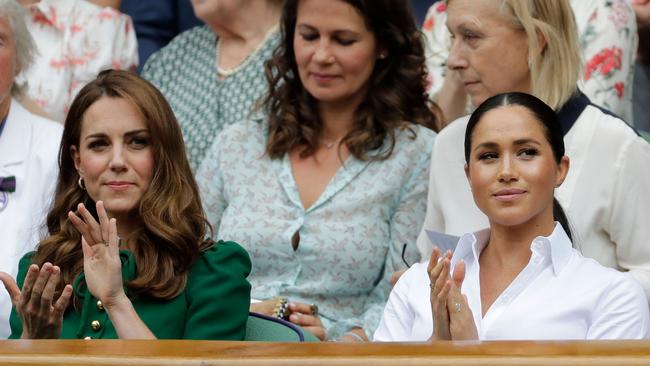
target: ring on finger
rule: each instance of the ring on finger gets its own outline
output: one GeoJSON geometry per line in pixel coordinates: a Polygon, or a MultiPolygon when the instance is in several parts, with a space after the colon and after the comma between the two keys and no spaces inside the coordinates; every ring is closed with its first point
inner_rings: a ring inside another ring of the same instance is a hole
{"type": "Polygon", "coordinates": [[[455,303],[454,304],[454,308],[456,312],[456,313],[460,313],[461,311],[461,303],[457,302],[455,303]]]}
{"type": "Polygon", "coordinates": [[[311,304],[310,307],[311,314],[314,316],[317,316],[319,312],[319,309],[317,305],[315,304],[311,304]]]}

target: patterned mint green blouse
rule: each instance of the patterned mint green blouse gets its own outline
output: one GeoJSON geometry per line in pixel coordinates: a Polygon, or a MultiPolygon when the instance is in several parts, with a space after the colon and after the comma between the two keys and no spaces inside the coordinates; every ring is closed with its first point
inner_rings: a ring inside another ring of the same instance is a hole
{"type": "Polygon", "coordinates": [[[242,67],[235,73],[222,80],[217,77],[216,68],[216,35],[208,26],[200,26],[187,31],[174,38],[168,45],[150,57],[143,69],[142,76],[158,87],[171,105],[181,126],[189,160],[193,170],[197,169],[209,147],[218,133],[227,125],[246,119],[258,100],[268,88],[264,73],[263,64],[271,55],[279,40],[279,35],[277,31],[270,35],[260,48],[242,63],[242,67]]]}
{"type": "Polygon", "coordinates": [[[406,258],[412,263],[420,259],[415,243],[425,216],[430,159],[435,133],[423,127],[411,126],[416,135],[407,130],[397,131],[395,148],[387,160],[361,161],[351,156],[330,181],[317,201],[305,211],[292,174],[288,154],[281,159],[270,159],[265,153],[267,134],[266,121],[258,120],[233,124],[225,129],[217,138],[196,175],[207,215],[218,237],[239,242],[250,254],[253,266],[249,280],[252,286],[252,298],[263,300],[282,295],[294,301],[317,304],[329,339],[336,338],[354,327],[361,327],[371,336],[378,324],[390,290],[388,278],[396,270],[404,268],[401,257],[403,245],[408,242],[406,258]],[[296,232],[300,238],[298,249],[293,251],[292,238],[296,232]]]}

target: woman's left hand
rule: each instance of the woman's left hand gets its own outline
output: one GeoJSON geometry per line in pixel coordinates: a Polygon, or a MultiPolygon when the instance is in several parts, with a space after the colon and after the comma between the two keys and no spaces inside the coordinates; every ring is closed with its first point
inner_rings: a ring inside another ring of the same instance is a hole
{"type": "Polygon", "coordinates": [[[117,303],[127,299],[123,286],[121,263],[119,255],[119,245],[116,224],[116,219],[109,219],[102,201],[97,201],[96,208],[99,224],[83,204],[79,204],[78,211],[81,217],[72,212],[68,214],[69,219],[82,236],[82,247],[84,258],[84,272],[86,283],[91,294],[103,302],[104,306],[108,308],[117,303]]]}
{"type": "Polygon", "coordinates": [[[289,309],[291,313],[289,317],[289,321],[300,326],[311,333],[322,341],[326,341],[326,332],[318,315],[317,306],[301,303],[293,302],[289,304],[289,309]]]}
{"type": "Polygon", "coordinates": [[[465,264],[461,260],[454,268],[452,276],[453,281],[448,281],[448,286],[450,286],[447,305],[450,321],[450,331],[452,340],[478,340],[478,334],[476,326],[474,322],[473,314],[468,304],[467,297],[461,293],[460,289],[464,280],[465,272],[465,264]]]}

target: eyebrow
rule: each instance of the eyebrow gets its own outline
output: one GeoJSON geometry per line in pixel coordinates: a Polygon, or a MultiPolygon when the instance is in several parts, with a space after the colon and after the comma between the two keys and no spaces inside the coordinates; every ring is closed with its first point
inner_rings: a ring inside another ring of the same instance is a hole
{"type": "MultiPolygon", "coordinates": [[[[138,129],[140,130],[135,130],[126,132],[124,135],[125,137],[129,137],[143,133],[143,132],[148,133],[148,129],[138,129]]],[[[85,140],[93,138],[101,138],[106,137],[106,133],[94,133],[96,134],[91,134],[85,137],[84,141],[85,140]]]]}
{"type": "MultiPolygon", "coordinates": [[[[534,140],[529,138],[525,138],[523,139],[518,139],[513,142],[514,147],[515,146],[519,146],[529,144],[533,144],[541,147],[541,143],[536,140],[534,140]]],[[[473,150],[475,151],[481,148],[485,148],[492,149],[496,148],[500,145],[494,142],[483,142],[485,143],[478,144],[473,150]]]]}
{"type": "MultiPolygon", "coordinates": [[[[361,33],[352,30],[344,29],[338,29],[340,30],[335,30],[331,32],[332,34],[337,35],[357,36],[361,33]]],[[[312,31],[316,31],[319,32],[317,28],[308,24],[302,23],[296,24],[296,28],[307,28],[306,30],[312,31]]]]}

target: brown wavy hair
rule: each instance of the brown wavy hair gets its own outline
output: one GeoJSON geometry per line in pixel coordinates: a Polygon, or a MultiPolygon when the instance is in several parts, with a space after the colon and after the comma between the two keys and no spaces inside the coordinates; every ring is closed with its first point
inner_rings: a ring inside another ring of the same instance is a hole
{"type": "MultiPolygon", "coordinates": [[[[363,18],[368,28],[374,35],[379,48],[387,50],[387,58],[378,59],[369,80],[367,95],[356,110],[352,128],[341,141],[357,159],[368,160],[367,152],[382,147],[388,136],[388,145],[383,152],[372,157],[378,159],[388,158],[392,153],[395,143],[397,128],[407,128],[414,132],[410,127],[415,123],[434,130],[438,107],[430,101],[425,90],[427,74],[421,33],[417,27],[408,1],[398,0],[343,0],[356,9],[363,18]]],[[[301,153],[302,158],[315,154],[323,126],[317,111],[317,101],[304,88],[299,77],[293,46],[299,0],[287,0],[281,19],[281,42],[274,52],[273,57],[265,63],[265,75],[269,85],[269,93],[262,102],[269,118],[269,132],[266,152],[272,158],[279,158],[299,146],[305,146],[301,153]]]]}
{"type": "Polygon", "coordinates": [[[204,238],[211,230],[202,208],[198,188],[187,160],[181,130],[171,108],[161,93],[151,84],[133,73],[125,71],[108,70],[103,72],[81,90],[73,102],[66,118],[59,154],[59,166],[60,170],[53,203],[46,220],[49,236],[39,243],[33,262],[40,266],[48,261],[60,267],[63,281],[57,290],[61,291],[65,283],[71,283],[83,271],[83,256],[80,243],[81,236],[66,216],[69,211],[75,211],[81,201],[96,217],[94,200],[77,184],[78,178],[71,152],[71,146],[79,147],[82,125],[85,113],[95,102],[104,97],[122,98],[133,104],[142,116],[149,131],[154,159],[153,176],[149,187],[143,196],[137,208],[143,227],[133,235],[136,239],[133,253],[138,271],[136,278],[125,284],[131,296],[148,296],[160,299],[170,299],[176,296],[185,288],[189,269],[201,252],[213,244],[204,238]]]}

